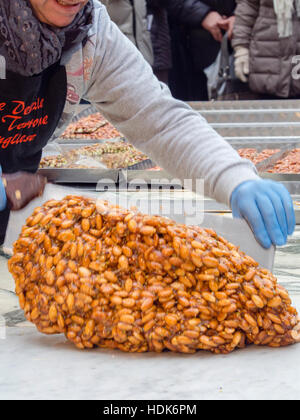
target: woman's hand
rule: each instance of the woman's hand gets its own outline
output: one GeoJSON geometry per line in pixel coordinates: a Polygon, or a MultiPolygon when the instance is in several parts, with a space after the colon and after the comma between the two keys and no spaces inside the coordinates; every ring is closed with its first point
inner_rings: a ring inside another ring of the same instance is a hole
{"type": "Polygon", "coordinates": [[[287,241],[288,236],[293,234],[295,227],[295,214],[292,199],[288,191],[282,184],[269,180],[262,180],[257,180],[247,181],[239,185],[234,191],[231,198],[231,204],[233,216],[237,218],[242,218],[246,219],[253,231],[256,238],[264,248],[269,248],[273,244],[279,246],[284,245],[287,241]]]}
{"type": "Polygon", "coordinates": [[[211,11],[202,22],[202,27],[211,33],[211,34],[216,41],[221,42],[223,38],[222,32],[221,29],[221,25],[223,25],[225,21],[220,14],[214,11],[211,11]]]}
{"type": "Polygon", "coordinates": [[[224,30],[228,33],[228,39],[231,40],[233,36],[233,32],[235,20],[235,16],[228,17],[224,16],[223,17],[224,21],[220,23],[220,28],[224,30]]]}
{"type": "MultiPolygon", "coordinates": [[[[1,199],[1,189],[3,185],[3,187],[8,204],[9,208],[13,211],[21,210],[23,208],[32,200],[37,197],[42,195],[46,184],[47,183],[47,179],[41,175],[24,172],[17,172],[12,174],[3,174],[2,179],[0,191],[0,201],[1,199]]],[[[6,200],[5,203],[6,206],[6,200]]]]}

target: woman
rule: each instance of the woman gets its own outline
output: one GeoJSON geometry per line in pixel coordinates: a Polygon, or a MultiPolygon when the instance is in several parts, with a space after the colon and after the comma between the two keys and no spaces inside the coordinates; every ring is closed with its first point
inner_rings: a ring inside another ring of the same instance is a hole
{"type": "MultiPolygon", "coordinates": [[[[201,70],[197,75],[197,86],[202,78],[202,84],[201,91],[204,91],[204,98],[196,96],[188,99],[207,99],[206,78],[202,70],[204,65],[203,61],[209,59],[207,66],[214,60],[220,47],[220,42],[222,38],[222,29],[228,30],[231,36],[233,24],[232,12],[235,6],[235,0],[220,1],[218,0],[205,0],[204,2],[197,0],[147,0],[148,12],[152,22],[151,27],[151,34],[154,56],[153,71],[160,81],[168,84],[169,76],[169,72],[172,68],[172,60],[174,64],[172,91],[176,97],[180,98],[181,85],[189,82],[182,75],[182,73],[187,73],[193,63],[186,64],[189,59],[187,50],[193,45],[193,29],[199,30],[200,27],[202,33],[206,31],[211,35],[209,45],[203,45],[203,38],[200,46],[197,38],[195,51],[191,53],[193,59],[201,63],[201,70]],[[172,27],[173,43],[173,61],[171,51],[172,47],[168,17],[173,23],[172,27]],[[183,40],[180,42],[181,34],[181,30],[177,28],[178,24],[183,30],[183,40]],[[191,42],[189,46],[188,39],[184,39],[188,37],[191,42]],[[210,59],[211,53],[213,58],[210,59]]],[[[195,94],[195,85],[191,89],[195,94]]],[[[191,78],[191,74],[187,77],[191,78]]]]}
{"type": "Polygon", "coordinates": [[[300,55],[300,0],[238,0],[238,5],[235,13],[236,17],[232,42],[235,50],[235,60],[236,74],[245,84],[248,80],[250,89],[258,94],[267,95],[272,98],[294,98],[300,95],[300,79],[293,77],[293,58],[300,55]]]}
{"type": "Polygon", "coordinates": [[[170,35],[167,10],[165,8],[165,4],[169,0],[147,0],[147,6],[149,21],[150,23],[149,28],[150,28],[152,44],[153,48],[154,60],[152,68],[155,75],[162,82],[168,85],[169,79],[169,72],[172,68],[171,45],[171,39],[170,35]]]}
{"type": "MultiPolygon", "coordinates": [[[[282,245],[294,230],[295,220],[292,201],[286,189],[279,184],[261,180],[250,162],[241,158],[206,122],[200,115],[185,104],[174,99],[165,85],[161,85],[153,74],[152,69],[133,45],[111,21],[104,6],[96,0],[4,0],[0,0],[0,54],[5,57],[7,65],[7,79],[0,81],[1,111],[0,135],[4,138],[0,151],[0,162],[4,172],[13,173],[20,170],[31,172],[37,171],[43,148],[53,134],[58,136],[71,121],[81,98],[88,100],[135,145],[171,174],[181,179],[205,179],[205,194],[231,206],[236,217],[246,217],[258,240],[267,248],[273,243],[282,245]]],[[[1,214],[2,236],[6,228],[8,209],[1,214]]],[[[2,186],[2,210],[5,206],[5,193],[2,186]]]]}
{"type": "Polygon", "coordinates": [[[223,35],[223,30],[228,31],[231,35],[234,18],[233,13],[236,5],[235,0],[162,0],[161,2],[166,5],[170,21],[172,44],[172,51],[173,67],[170,74],[170,87],[173,95],[179,99],[190,101],[204,101],[208,100],[207,80],[204,69],[212,64],[215,60],[220,50],[220,45],[223,35]]]}
{"type": "Polygon", "coordinates": [[[106,7],[109,15],[111,19],[119,28],[133,43],[137,47],[149,64],[153,65],[153,55],[150,32],[148,29],[147,16],[147,9],[146,0],[103,0],[102,2],[106,7]]]}

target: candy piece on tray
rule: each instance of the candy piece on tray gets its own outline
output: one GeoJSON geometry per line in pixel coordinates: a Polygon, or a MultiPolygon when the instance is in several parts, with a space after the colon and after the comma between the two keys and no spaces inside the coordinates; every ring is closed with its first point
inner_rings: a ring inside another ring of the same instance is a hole
{"type": "Polygon", "coordinates": [[[32,200],[37,197],[42,195],[46,184],[48,180],[43,176],[20,171],[12,174],[2,174],[2,180],[6,190],[7,199],[8,203],[10,209],[14,211],[19,210],[23,208],[32,200]]]}
{"type": "Polygon", "coordinates": [[[279,149],[266,149],[261,152],[260,152],[253,148],[244,148],[238,150],[239,155],[243,158],[247,159],[251,161],[255,164],[257,164],[265,160],[281,150],[279,149]]]}
{"type": "Polygon", "coordinates": [[[275,165],[270,169],[267,171],[270,173],[295,174],[299,174],[300,172],[300,149],[294,149],[289,152],[285,157],[277,161],[275,165]]]}

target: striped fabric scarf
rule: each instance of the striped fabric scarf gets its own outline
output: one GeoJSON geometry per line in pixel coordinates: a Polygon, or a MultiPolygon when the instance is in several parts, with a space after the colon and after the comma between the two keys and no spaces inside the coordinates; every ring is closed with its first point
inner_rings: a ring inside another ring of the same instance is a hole
{"type": "Polygon", "coordinates": [[[277,16],[278,28],[278,32],[279,38],[283,38],[290,37],[293,33],[293,17],[295,12],[299,18],[300,16],[300,0],[273,0],[274,4],[274,9],[277,16]]]}

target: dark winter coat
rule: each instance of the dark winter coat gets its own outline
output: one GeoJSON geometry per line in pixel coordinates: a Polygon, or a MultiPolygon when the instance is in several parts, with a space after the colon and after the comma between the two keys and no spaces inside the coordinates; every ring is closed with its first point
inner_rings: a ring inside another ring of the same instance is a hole
{"type": "Polygon", "coordinates": [[[236,5],[236,0],[161,0],[166,4],[167,10],[173,26],[180,25],[183,31],[185,32],[188,44],[187,47],[191,52],[196,69],[202,69],[210,65],[215,59],[218,53],[220,46],[218,42],[214,40],[210,33],[202,28],[202,22],[210,12],[215,11],[222,15],[233,16],[236,5]]]}
{"type": "Polygon", "coordinates": [[[173,19],[177,20],[181,24],[186,25],[189,27],[195,27],[199,28],[202,22],[209,12],[213,11],[217,11],[221,15],[231,16],[234,12],[236,5],[236,0],[167,0],[161,0],[161,3],[163,3],[167,9],[169,16],[173,19]]]}
{"type": "Polygon", "coordinates": [[[153,69],[156,71],[166,70],[170,70],[172,66],[171,47],[171,41],[169,27],[167,10],[161,5],[164,5],[164,1],[158,0],[147,0],[148,15],[153,16],[153,19],[151,29],[151,34],[152,44],[154,56],[154,60],[153,69]]]}
{"type": "Polygon", "coordinates": [[[153,15],[153,21],[151,31],[152,42],[154,53],[154,69],[166,70],[171,68],[172,63],[171,56],[171,44],[168,17],[180,25],[190,28],[201,28],[201,24],[207,14],[213,10],[218,11],[221,15],[231,16],[235,7],[235,0],[153,0],[147,0],[148,14],[153,15]]]}
{"type": "Polygon", "coordinates": [[[170,87],[173,95],[179,99],[186,100],[208,100],[207,85],[207,80],[203,70],[214,62],[220,49],[220,43],[214,40],[211,34],[202,27],[202,23],[205,17],[212,11],[217,11],[220,15],[233,16],[236,5],[236,0],[166,0],[169,4],[168,8],[170,28],[171,29],[173,66],[170,77],[170,87]]]}

